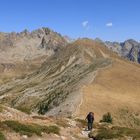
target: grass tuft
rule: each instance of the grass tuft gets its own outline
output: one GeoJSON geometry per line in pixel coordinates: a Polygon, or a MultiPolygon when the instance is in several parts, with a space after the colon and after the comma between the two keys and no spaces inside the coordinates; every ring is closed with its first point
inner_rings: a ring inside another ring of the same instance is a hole
{"type": "Polygon", "coordinates": [[[111,115],[108,111],[108,113],[104,114],[102,120],[99,121],[101,122],[112,123],[113,120],[111,115]]]}

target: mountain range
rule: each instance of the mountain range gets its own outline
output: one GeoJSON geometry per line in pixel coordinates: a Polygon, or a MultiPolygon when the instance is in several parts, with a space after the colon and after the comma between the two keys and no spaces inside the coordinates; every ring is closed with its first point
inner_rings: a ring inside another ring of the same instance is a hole
{"type": "Polygon", "coordinates": [[[1,79],[5,78],[5,80],[10,77],[17,76],[19,76],[32,72],[42,64],[46,58],[52,55],[57,51],[65,46],[66,46],[67,42],[61,35],[47,28],[41,28],[30,32],[27,30],[22,31],[24,32],[16,33],[15,32],[9,33],[0,33],[0,71],[1,79]]]}
{"type": "Polygon", "coordinates": [[[123,42],[119,43],[120,42],[110,42],[108,41],[104,42],[107,47],[118,54],[118,55],[123,57],[131,61],[135,62],[140,63],[140,43],[132,39],[128,39],[130,40],[127,40],[123,42]]]}
{"type": "MultiPolygon", "coordinates": [[[[55,135],[45,135],[43,140],[50,136],[50,140],[54,137],[57,140],[62,139],[61,135],[69,134],[65,137],[69,140],[73,139],[77,140],[81,139],[81,140],[86,138],[80,135],[83,128],[79,127],[76,122],[77,118],[83,122],[87,113],[93,111],[95,114],[95,122],[101,127],[110,129],[116,126],[129,129],[140,130],[140,93],[140,67],[139,63],[140,47],[139,43],[133,40],[128,40],[123,43],[111,42],[104,42],[98,39],[93,40],[86,38],[75,40],[63,36],[47,28],[43,28],[30,32],[26,30],[20,33],[0,33],[0,75],[1,79],[0,84],[0,100],[2,111],[0,111],[0,119],[3,121],[10,119],[24,123],[32,123],[45,124],[43,123],[54,124],[60,127],[62,131],[60,136],[55,137],[55,135]],[[107,112],[110,112],[113,118],[113,125],[102,124],[98,123],[107,112]],[[68,127],[55,121],[59,118],[64,121],[68,121],[70,123],[70,127],[68,127]],[[66,127],[67,133],[65,130],[66,127]]],[[[11,140],[19,139],[23,138],[20,135],[14,136],[13,132],[12,135],[11,140]]],[[[122,140],[129,137],[125,134],[119,135],[122,140]]],[[[6,132],[9,136],[12,132],[6,129],[6,132]]],[[[30,139],[37,139],[38,137],[32,138],[30,139]]]]}

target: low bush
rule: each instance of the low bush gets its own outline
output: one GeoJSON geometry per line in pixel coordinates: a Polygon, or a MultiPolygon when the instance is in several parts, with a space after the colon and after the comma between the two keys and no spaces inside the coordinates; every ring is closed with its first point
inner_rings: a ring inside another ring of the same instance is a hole
{"type": "Polygon", "coordinates": [[[108,111],[108,113],[104,114],[102,120],[99,121],[101,122],[112,123],[113,120],[111,115],[108,111]]]}
{"type": "Polygon", "coordinates": [[[44,104],[41,104],[39,108],[38,113],[39,114],[43,115],[49,110],[48,103],[44,104]]]}

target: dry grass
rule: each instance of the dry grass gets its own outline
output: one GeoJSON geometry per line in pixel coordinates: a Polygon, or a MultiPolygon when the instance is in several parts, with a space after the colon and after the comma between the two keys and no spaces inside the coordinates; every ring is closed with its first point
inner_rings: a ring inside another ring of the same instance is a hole
{"type": "Polygon", "coordinates": [[[42,132],[49,134],[51,133],[58,134],[59,134],[60,129],[59,128],[59,127],[54,125],[48,126],[44,126],[36,124],[24,124],[17,121],[10,120],[6,120],[8,121],[1,122],[1,126],[0,127],[2,127],[4,129],[6,128],[5,125],[12,130],[20,134],[21,135],[26,135],[30,137],[31,136],[34,134],[38,135],[39,136],[43,135],[42,134],[42,132]]]}
{"type": "Polygon", "coordinates": [[[79,128],[83,128],[87,127],[87,121],[82,119],[76,119],[77,125],[79,128]]]}
{"type": "Polygon", "coordinates": [[[103,127],[99,129],[98,130],[95,135],[95,132],[91,132],[89,133],[89,137],[94,138],[98,140],[109,139],[116,139],[114,138],[118,139],[121,138],[126,139],[126,137],[130,137],[135,140],[138,140],[140,137],[140,130],[127,128],[126,127],[122,127],[114,126],[116,127],[109,128],[105,128],[103,127]]]}
{"type": "Polygon", "coordinates": [[[56,122],[57,125],[65,128],[69,127],[71,125],[69,125],[67,120],[60,118],[61,119],[57,119],[56,122]]]}
{"type": "MultiPolygon", "coordinates": [[[[79,110],[78,116],[82,116],[85,117],[89,111],[90,113],[91,111],[95,113],[95,121],[99,121],[103,115],[107,112],[112,112],[110,113],[114,116],[118,114],[118,109],[127,108],[125,107],[129,108],[129,111],[134,112],[139,112],[140,110],[139,108],[140,104],[140,73],[139,75],[140,70],[140,66],[136,64],[122,60],[116,57],[112,57],[114,61],[111,67],[110,65],[108,68],[100,70],[97,75],[96,78],[93,83],[83,88],[83,100],[79,110]]],[[[115,120],[116,123],[119,120],[115,120]]],[[[118,118],[116,119],[120,119],[122,118],[118,118]]],[[[121,120],[124,121],[126,120],[121,120]]]]}

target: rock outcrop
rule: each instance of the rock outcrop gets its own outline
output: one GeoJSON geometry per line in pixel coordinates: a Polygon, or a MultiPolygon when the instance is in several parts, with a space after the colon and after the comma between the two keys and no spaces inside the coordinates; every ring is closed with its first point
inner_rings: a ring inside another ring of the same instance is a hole
{"type": "Polygon", "coordinates": [[[41,28],[30,32],[27,30],[25,30],[19,33],[14,32],[10,33],[0,33],[0,71],[1,71],[0,75],[6,75],[11,77],[17,75],[17,76],[22,74],[20,73],[26,73],[31,72],[35,69],[41,66],[41,65],[46,59],[52,55],[57,51],[61,49],[65,46],[67,45],[67,41],[58,33],[53,31],[48,28],[41,28]],[[14,66],[14,68],[9,66],[8,69],[8,74],[5,70],[5,69],[8,64],[10,64],[14,66]],[[24,67],[24,71],[22,70],[24,67]]]}
{"type": "Polygon", "coordinates": [[[128,39],[130,40],[126,40],[126,41],[121,43],[117,42],[108,42],[110,41],[105,42],[105,44],[108,48],[117,53],[121,56],[128,59],[129,60],[135,62],[140,63],[140,43],[132,39],[128,39]]]}

